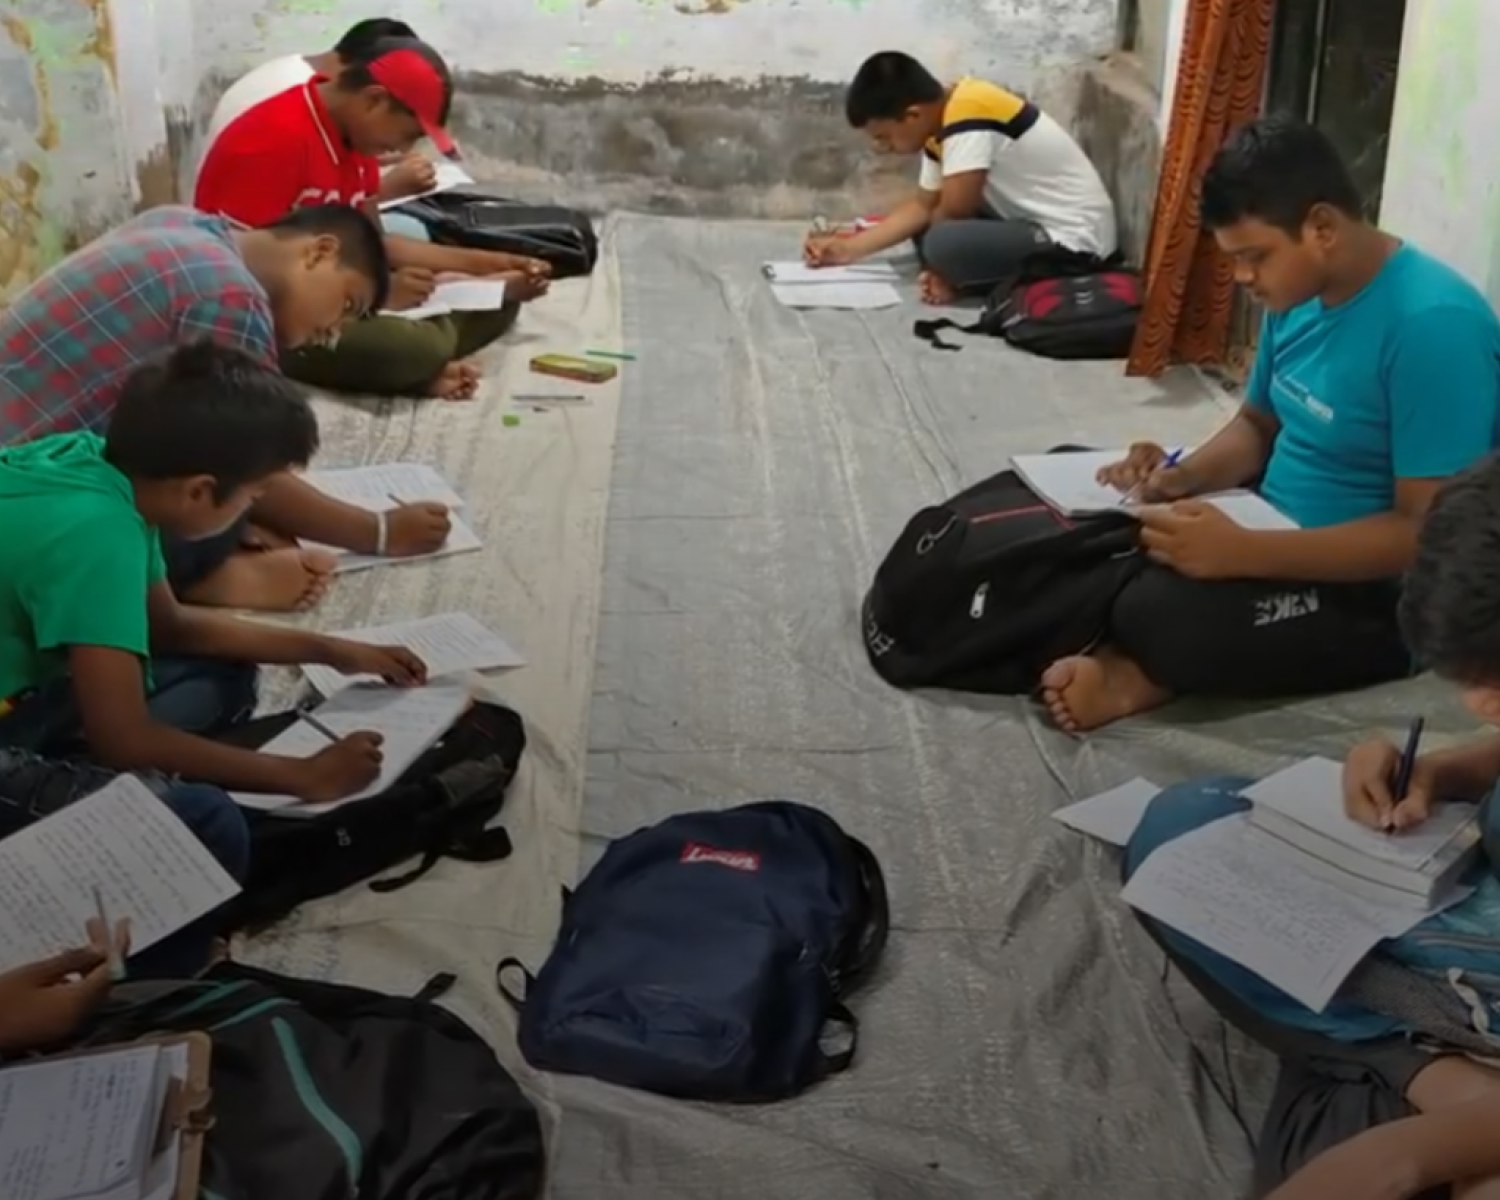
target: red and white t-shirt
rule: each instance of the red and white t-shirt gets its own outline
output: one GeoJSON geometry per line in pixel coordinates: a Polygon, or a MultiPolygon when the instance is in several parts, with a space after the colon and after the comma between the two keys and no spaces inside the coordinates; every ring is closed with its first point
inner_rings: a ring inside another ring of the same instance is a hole
{"type": "Polygon", "coordinates": [[[381,176],[376,158],[354,152],[345,143],[321,102],[316,79],[256,103],[228,123],[206,147],[195,186],[194,206],[251,227],[265,226],[296,208],[327,204],[358,206],[377,195],[381,176]]]}

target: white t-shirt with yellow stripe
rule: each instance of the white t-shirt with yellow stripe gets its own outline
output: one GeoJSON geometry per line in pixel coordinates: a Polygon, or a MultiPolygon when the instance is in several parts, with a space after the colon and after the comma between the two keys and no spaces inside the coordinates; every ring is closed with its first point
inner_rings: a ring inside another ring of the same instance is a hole
{"type": "Polygon", "coordinates": [[[955,85],[944,108],[942,130],[924,149],[920,186],[925,191],[940,192],[944,177],[982,170],[988,172],[983,196],[988,206],[1001,218],[1033,220],[1056,242],[1068,248],[1108,257],[1119,247],[1114,206],[1096,169],[1075,140],[1058,124],[1030,102],[988,82],[966,77],[955,85]]]}

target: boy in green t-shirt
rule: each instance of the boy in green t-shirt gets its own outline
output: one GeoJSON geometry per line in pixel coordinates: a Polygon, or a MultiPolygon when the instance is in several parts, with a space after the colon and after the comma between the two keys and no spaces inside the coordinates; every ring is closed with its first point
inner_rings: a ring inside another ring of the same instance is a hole
{"type": "Polygon", "coordinates": [[[347,673],[372,673],[404,686],[424,681],[425,664],[403,647],[374,647],[315,633],[277,628],[178,603],[166,579],[159,538],[209,539],[238,521],[274,475],[305,465],[318,447],[316,417],[296,386],[243,352],[205,343],[182,347],[129,377],[103,437],[89,433],[60,434],[0,451],[0,744],[0,799],[36,787],[34,759],[25,784],[8,782],[6,763],[26,760],[8,749],[55,757],[84,750],[90,759],[116,771],[157,772],[236,790],[294,795],[311,802],[341,799],[370,784],[382,761],[378,735],[356,732],[306,759],[284,758],[221,744],[206,737],[247,717],[254,706],[255,663],[325,663],[347,673]]]}

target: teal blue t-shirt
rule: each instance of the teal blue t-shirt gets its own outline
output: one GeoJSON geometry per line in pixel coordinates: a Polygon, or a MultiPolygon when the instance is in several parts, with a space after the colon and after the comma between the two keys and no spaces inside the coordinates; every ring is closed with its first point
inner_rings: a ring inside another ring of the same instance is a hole
{"type": "Polygon", "coordinates": [[[1396,480],[1445,478],[1464,469],[1500,445],[1500,321],[1482,294],[1451,267],[1404,244],[1365,288],[1344,304],[1329,308],[1319,299],[1266,318],[1248,389],[1248,403],[1273,415],[1281,424],[1261,486],[1266,499],[1305,529],[1340,524],[1392,511],[1396,480]]]}

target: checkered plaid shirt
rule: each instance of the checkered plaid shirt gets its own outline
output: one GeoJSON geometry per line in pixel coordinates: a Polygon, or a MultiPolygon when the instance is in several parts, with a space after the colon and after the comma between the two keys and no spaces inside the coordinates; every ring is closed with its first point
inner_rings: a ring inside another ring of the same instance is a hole
{"type": "Polygon", "coordinates": [[[0,316],[0,447],[75,428],[102,431],[126,377],[139,365],[179,344],[204,338],[248,351],[273,367],[278,359],[269,299],[240,256],[228,221],[176,205],[151,210],[77,251],[30,286],[0,316]]]}

